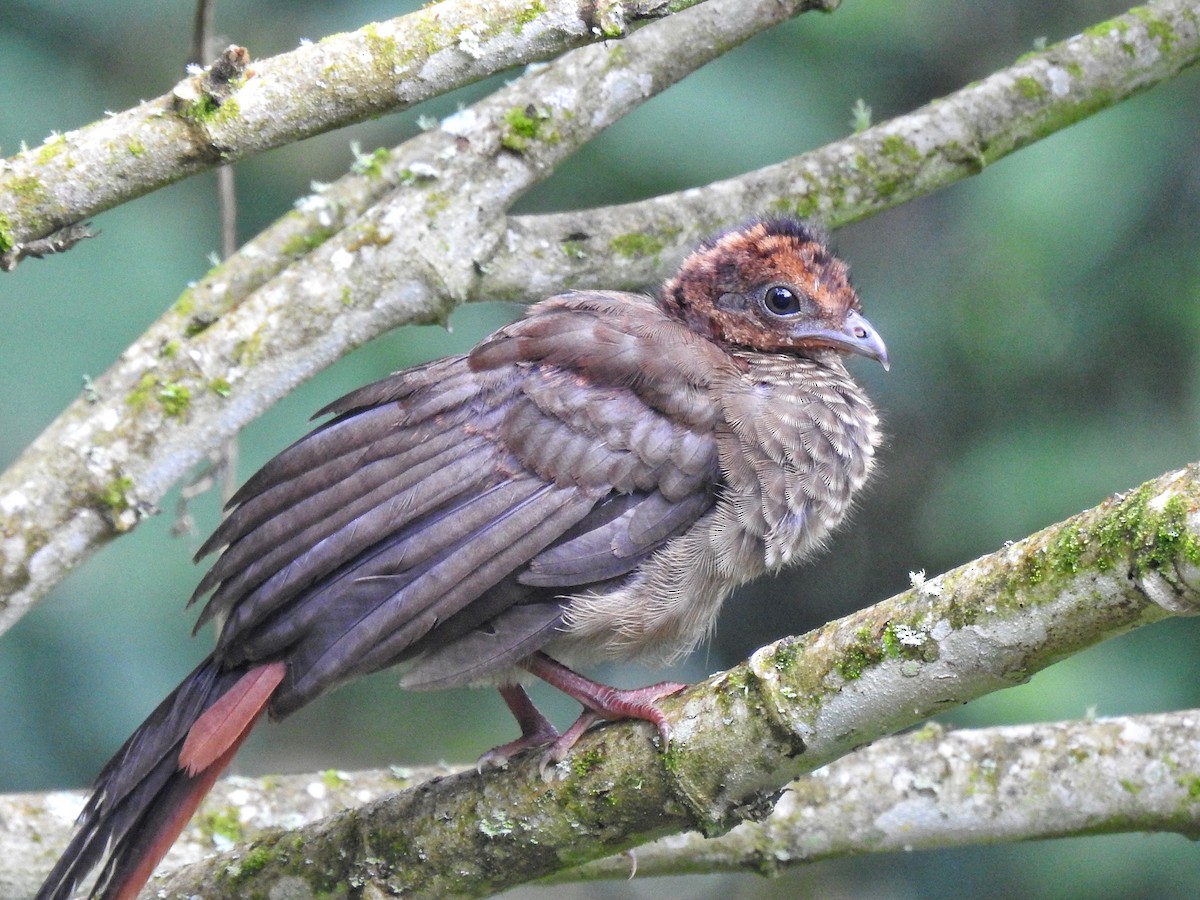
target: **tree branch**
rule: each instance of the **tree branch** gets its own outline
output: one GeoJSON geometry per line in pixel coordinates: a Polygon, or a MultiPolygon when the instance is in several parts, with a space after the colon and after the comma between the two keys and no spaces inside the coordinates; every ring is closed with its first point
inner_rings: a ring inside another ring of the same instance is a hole
{"type": "Polygon", "coordinates": [[[625,205],[511,219],[499,251],[490,259],[473,298],[518,299],[579,287],[639,287],[661,278],[665,262],[678,258],[700,238],[756,212],[781,212],[819,220],[833,229],[927,194],[974,175],[1013,152],[1163,82],[1200,61],[1200,27],[1194,2],[1166,0],[1140,7],[1039,52],[1027,54],[1011,66],[921,108],[811,152],[726,180],[625,205]]]}
{"type": "MultiPolygon", "coordinates": [[[[1173,713],[947,732],[934,724],[913,733],[880,739],[789,785],[766,820],[743,823],[721,837],[707,840],[695,832],[662,839],[636,850],[636,874],[645,876],[736,871],[775,875],[799,865],[850,855],[948,848],[1026,840],[1131,832],[1174,832],[1194,840],[1200,836],[1200,710],[1173,713]]],[[[630,876],[629,858],[609,857],[553,876],[551,883],[630,876]]]]}
{"type": "Polygon", "coordinates": [[[187,78],[170,93],[72,132],[51,135],[41,146],[24,151],[0,164],[0,253],[201,171],[387,112],[397,111],[515,66],[553,58],[576,46],[625,37],[635,26],[702,2],[698,0],[537,0],[444,0],[402,17],[370,25],[258,62],[231,86],[233,91],[216,98],[205,88],[202,75],[187,78]]]}
{"type": "MultiPolygon", "coordinates": [[[[1022,58],[1012,66],[945,97],[841,141],[734,178],[629,204],[553,214],[509,217],[491,257],[479,261],[480,272],[465,300],[526,300],[574,288],[638,289],[655,282],[699,239],[754,212],[776,211],[817,218],[832,229],[950,185],[1022,148],[1173,77],[1200,60],[1200,29],[1188,0],[1163,0],[1090,28],[1082,34],[1022,58]]],[[[359,161],[377,177],[369,180],[347,175],[316,200],[276,223],[225,269],[214,270],[226,309],[295,259],[296,249],[317,246],[396,187],[422,176],[384,154],[359,161]]],[[[587,81],[590,89],[614,88],[651,76],[657,94],[661,75],[628,42],[605,63],[607,79],[587,81]]],[[[692,32],[683,26],[657,33],[673,40],[692,32]]],[[[719,31],[711,39],[745,40],[738,32],[719,31]]],[[[556,93],[577,86],[566,78],[553,82],[556,93]]],[[[744,15],[757,19],[764,13],[755,3],[744,15]]],[[[725,10],[713,20],[727,24],[734,11],[725,10]]],[[[193,295],[210,291],[203,281],[193,295]]]]}
{"type": "MultiPolygon", "coordinates": [[[[381,890],[412,896],[481,896],[680,831],[720,835],[744,820],[764,817],[785,785],[879,737],[913,725],[944,709],[1029,679],[1037,671],[1092,644],[1170,615],[1200,613],[1200,465],[1173,472],[1016,543],[799,638],[787,638],[760,650],[747,662],[663,703],[672,725],[672,746],[662,753],[644,722],[592,731],[546,781],[539,776],[537,755],[521,757],[504,771],[460,773],[298,829],[264,835],[249,848],[223,853],[167,877],[157,897],[269,895],[282,881],[305,882],[314,894],[338,884],[377,883],[381,890]]],[[[1102,828],[1089,805],[1058,833],[1102,828]]],[[[1007,834],[1028,807],[993,823],[1007,834]]],[[[1194,768],[1173,789],[1188,794],[1195,788],[1194,768]]],[[[1195,829],[1194,815],[1188,812],[1169,827],[1195,829]]]]}
{"type": "MultiPolygon", "coordinates": [[[[955,731],[932,724],[906,735],[882,738],[788,784],[765,819],[743,822],[720,837],[706,838],[694,831],[675,835],[638,847],[632,856],[614,855],[562,870],[539,883],[557,883],[723,871],[777,875],[796,866],[837,857],[1133,831],[1178,833],[1194,840],[1200,833],[1200,806],[1195,801],[1200,779],[1200,710],[1173,713],[955,731]],[[1098,792],[1097,784],[1117,787],[1098,792]]],[[[223,850],[241,866],[254,852],[228,845],[255,840],[269,831],[307,825],[455,772],[446,769],[316,773],[256,778],[232,777],[220,781],[162,865],[164,874],[223,850]]],[[[11,824],[0,833],[0,856],[15,863],[0,882],[0,900],[17,900],[31,895],[54,858],[55,849],[65,844],[85,796],[81,791],[0,796],[0,820],[11,824]]]]}

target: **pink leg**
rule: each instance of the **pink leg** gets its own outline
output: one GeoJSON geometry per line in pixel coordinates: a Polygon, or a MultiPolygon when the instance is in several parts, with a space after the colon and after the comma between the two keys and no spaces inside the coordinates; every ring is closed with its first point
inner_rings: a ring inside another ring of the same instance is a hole
{"type": "Polygon", "coordinates": [[[503,767],[513,755],[525,749],[547,745],[559,738],[559,732],[536,707],[526,691],[519,685],[500,685],[498,689],[507,706],[513,714],[521,730],[521,737],[487,752],[478,759],[476,769],[481,772],[484,768],[503,767]]]}
{"type": "Polygon", "coordinates": [[[521,661],[520,666],[580,702],[585,708],[584,712],[569,729],[554,741],[547,755],[549,760],[556,762],[564,758],[579,738],[591,725],[600,720],[638,719],[650,722],[657,727],[665,750],[670,736],[670,729],[665,716],[655,703],[660,700],[686,689],[689,685],[672,682],[666,682],[635,689],[618,689],[598,683],[579,674],[543,653],[538,652],[521,661]]]}

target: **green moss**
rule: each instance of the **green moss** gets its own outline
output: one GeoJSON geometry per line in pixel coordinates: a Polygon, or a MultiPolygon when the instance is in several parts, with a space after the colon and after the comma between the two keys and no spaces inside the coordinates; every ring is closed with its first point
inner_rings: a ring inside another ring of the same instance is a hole
{"type": "Polygon", "coordinates": [[[65,151],[67,145],[65,136],[60,134],[54,136],[46,141],[40,149],[37,155],[36,160],[39,165],[45,165],[65,151]]]}
{"type": "MultiPolygon", "coordinates": [[[[810,192],[798,198],[778,198],[770,202],[767,209],[771,212],[784,215],[792,215],[804,219],[811,218],[820,212],[821,196],[814,192],[810,192]]],[[[824,187],[829,195],[845,193],[839,189],[831,190],[833,184],[827,183],[824,187]]]]}
{"type": "Polygon", "coordinates": [[[352,167],[352,171],[370,178],[379,178],[383,173],[384,167],[391,157],[391,150],[385,147],[380,147],[369,154],[359,155],[352,167]]]}
{"type": "Polygon", "coordinates": [[[424,206],[426,215],[431,218],[435,218],[449,207],[450,203],[450,195],[443,191],[431,191],[427,194],[424,206]]]}
{"type": "Polygon", "coordinates": [[[614,40],[619,39],[625,36],[626,31],[622,24],[622,19],[615,17],[606,17],[602,16],[599,20],[599,29],[603,38],[607,40],[614,40]]]}
{"type": "Polygon", "coordinates": [[[538,17],[546,12],[546,8],[545,3],[540,0],[534,0],[530,5],[518,11],[515,18],[516,25],[515,29],[515,33],[520,34],[523,30],[525,25],[535,21],[538,17]]]}
{"type": "Polygon", "coordinates": [[[206,123],[213,120],[220,106],[214,98],[206,94],[202,94],[195,99],[181,105],[178,110],[180,116],[197,123],[206,123]]]}
{"type": "Polygon", "coordinates": [[[557,132],[546,127],[551,118],[548,111],[530,104],[524,107],[512,107],[503,116],[504,127],[501,133],[501,145],[515,152],[524,152],[537,140],[553,143],[560,139],[557,132]]]}
{"type": "Polygon", "coordinates": [[[611,250],[621,256],[629,258],[637,258],[654,256],[661,252],[665,245],[663,240],[653,235],[639,232],[630,232],[613,238],[609,245],[611,250]]]}
{"type": "MultiPolygon", "coordinates": [[[[957,630],[974,625],[979,618],[979,610],[973,606],[953,603],[946,618],[952,629],[957,630]]],[[[946,591],[953,592],[948,579],[945,583],[946,591]]]]}
{"type": "Polygon", "coordinates": [[[931,722],[927,722],[919,728],[908,735],[909,739],[916,743],[922,744],[940,741],[945,733],[944,727],[937,723],[931,722]]]}
{"type": "Polygon", "coordinates": [[[990,793],[994,793],[999,784],[999,771],[996,761],[990,758],[983,758],[976,767],[971,769],[968,777],[972,794],[976,793],[978,787],[982,786],[990,793]]]}
{"type": "Polygon", "coordinates": [[[240,115],[240,106],[235,97],[230,96],[220,101],[206,93],[202,93],[199,97],[178,107],[178,114],[188,120],[204,125],[219,124],[240,115]]]}
{"type": "Polygon", "coordinates": [[[860,154],[856,160],[857,181],[872,185],[879,197],[886,200],[895,194],[910,181],[910,169],[920,157],[914,146],[898,136],[892,135],[883,139],[880,146],[883,163],[878,164],[864,154],[860,154]]]}
{"type": "Polygon", "coordinates": [[[232,355],[235,364],[243,366],[252,366],[260,359],[263,348],[263,339],[261,328],[248,338],[237,343],[234,348],[232,355]]]}
{"type": "Polygon", "coordinates": [[[1047,92],[1045,87],[1035,78],[1027,76],[1021,76],[1016,79],[1016,87],[1023,97],[1034,100],[1044,97],[1047,92]]]}
{"type": "Polygon", "coordinates": [[[1200,801],[1200,776],[1192,776],[1186,783],[1189,798],[1195,801],[1200,801]]]}
{"type": "Polygon", "coordinates": [[[398,180],[400,184],[406,186],[432,180],[437,176],[425,171],[415,171],[409,168],[405,168],[400,171],[398,175],[398,180]]]}
{"type": "Polygon", "coordinates": [[[272,853],[264,847],[256,846],[242,857],[238,865],[240,877],[250,877],[263,869],[272,860],[272,853]]]}
{"type": "Polygon", "coordinates": [[[836,667],[846,680],[854,680],[860,677],[867,668],[887,660],[899,660],[927,662],[936,657],[936,645],[927,639],[925,634],[919,627],[889,621],[878,635],[866,626],[857,630],[854,641],[844,649],[836,667]]]}
{"type": "Polygon", "coordinates": [[[235,97],[228,97],[221,103],[212,119],[213,124],[219,124],[240,116],[240,105],[235,97]]]}
{"type": "Polygon", "coordinates": [[[4,253],[10,251],[16,242],[13,236],[11,220],[5,215],[0,212],[0,253],[4,253]]]}
{"type": "Polygon", "coordinates": [[[398,59],[397,44],[395,37],[390,35],[386,37],[380,34],[376,25],[372,23],[362,29],[366,44],[374,59],[375,65],[390,70],[394,67],[398,59]]]}
{"type": "MultiPolygon", "coordinates": [[[[429,16],[416,19],[416,25],[418,29],[417,38],[419,42],[419,52],[428,57],[459,40],[462,33],[468,26],[464,23],[448,28],[437,17],[429,16]]],[[[403,61],[410,61],[416,58],[417,54],[410,53],[403,57],[403,61]]]]}
{"type": "Polygon", "coordinates": [[[158,380],[155,374],[148,372],[143,375],[137,384],[130,392],[126,399],[127,404],[136,409],[143,409],[154,395],[154,391],[158,384],[158,380]]]}
{"type": "Polygon", "coordinates": [[[185,327],[184,331],[185,337],[192,338],[206,330],[218,321],[219,317],[215,314],[206,312],[197,315],[190,318],[185,327]]]}
{"type": "Polygon", "coordinates": [[[98,498],[103,506],[116,515],[120,514],[131,507],[129,496],[133,488],[133,479],[127,476],[118,476],[111,481],[100,491],[98,498]]]}
{"type": "Polygon", "coordinates": [[[336,232],[334,228],[321,226],[315,226],[307,230],[293,235],[280,247],[281,253],[296,258],[300,258],[320,246],[336,232]]]}
{"type": "Polygon", "coordinates": [[[167,415],[178,418],[185,414],[190,404],[191,398],[190,389],[180,383],[168,382],[162,386],[157,395],[158,399],[167,415]]]}
{"type": "Polygon", "coordinates": [[[852,645],[847,651],[837,666],[838,670],[846,680],[855,680],[860,677],[865,669],[871,662],[871,657],[858,645],[852,645]]]}
{"type": "Polygon", "coordinates": [[[213,378],[209,383],[209,389],[217,395],[223,398],[227,398],[232,394],[232,389],[228,380],[222,377],[213,378]]]}
{"type": "Polygon", "coordinates": [[[582,241],[572,240],[565,240],[560,246],[562,253],[570,259],[579,260],[586,258],[586,252],[582,241]]]}
{"type": "Polygon", "coordinates": [[[334,769],[327,769],[320,772],[322,783],[327,787],[333,789],[342,787],[348,783],[348,779],[340,772],[334,769]]]}
{"type": "Polygon", "coordinates": [[[31,176],[25,176],[12,179],[10,183],[10,189],[13,194],[19,197],[30,199],[36,196],[41,190],[41,185],[39,180],[31,176]]]}
{"type": "Polygon", "coordinates": [[[899,135],[892,134],[883,138],[880,146],[883,156],[897,163],[913,163],[921,160],[921,154],[913,144],[899,135]]]}
{"type": "Polygon", "coordinates": [[[583,777],[601,766],[604,761],[604,752],[599,748],[594,748],[585,752],[574,755],[571,759],[572,770],[576,776],[583,777]]]}
{"type": "Polygon", "coordinates": [[[884,658],[898,658],[901,654],[902,646],[893,626],[891,622],[885,627],[881,642],[881,648],[884,658]]]}
{"type": "Polygon", "coordinates": [[[1200,544],[1187,528],[1187,517],[1191,510],[1189,501],[1182,495],[1172,496],[1158,512],[1149,507],[1153,485],[1131,493],[1093,525],[1082,523],[1067,527],[1047,552],[1046,565],[1056,574],[1075,574],[1086,561],[1102,572],[1124,562],[1129,561],[1134,575],[1165,568],[1180,559],[1200,565],[1200,544]]]}
{"type": "Polygon", "coordinates": [[[510,149],[519,150],[525,149],[531,141],[537,137],[539,125],[532,108],[523,109],[515,106],[504,114],[503,121],[508,127],[502,139],[503,144],[510,149]]]}
{"type": "Polygon", "coordinates": [[[1030,593],[1027,589],[1090,570],[1105,572],[1112,570],[1127,571],[1130,577],[1139,577],[1150,571],[1169,571],[1181,560],[1200,566],[1200,543],[1189,530],[1187,520],[1192,511],[1191,499],[1178,493],[1156,509],[1150,505],[1162,488],[1152,483],[1121,497],[1110,500],[1100,515],[1082,515],[1066,523],[1055,532],[1053,538],[1043,543],[1035,541],[1023,558],[1001,599],[1008,600],[1018,597],[1025,603],[1039,596],[1054,596],[1054,591],[1030,593]]]}
{"type": "Polygon", "coordinates": [[[1128,793],[1136,796],[1141,791],[1142,786],[1128,779],[1120,779],[1119,783],[1123,790],[1124,790],[1128,793]]]}
{"type": "Polygon", "coordinates": [[[346,248],[349,252],[353,253],[366,246],[374,246],[381,247],[390,244],[394,237],[391,232],[381,231],[376,223],[371,222],[356,227],[352,234],[352,239],[347,243],[346,248]]]}
{"type": "Polygon", "coordinates": [[[204,814],[198,820],[198,825],[201,831],[209,840],[218,836],[233,842],[240,842],[244,836],[244,831],[236,808],[231,806],[220,810],[204,814]]]}
{"type": "Polygon", "coordinates": [[[669,742],[667,746],[663,748],[660,757],[665,771],[675,777],[679,776],[681,769],[681,765],[683,761],[683,751],[678,748],[677,744],[673,742],[669,742]]]}
{"type": "Polygon", "coordinates": [[[735,694],[744,694],[749,691],[751,684],[751,674],[748,669],[739,667],[727,671],[721,681],[720,686],[727,688],[728,692],[735,694]]]}
{"type": "Polygon", "coordinates": [[[17,201],[18,210],[27,210],[35,208],[46,199],[46,195],[44,186],[40,179],[32,176],[24,176],[10,179],[7,187],[17,201]]]}
{"type": "Polygon", "coordinates": [[[1168,499],[1159,515],[1147,517],[1143,507],[1143,515],[1139,520],[1140,528],[1134,533],[1135,567],[1140,573],[1150,569],[1161,569],[1181,558],[1194,565],[1200,565],[1200,543],[1187,527],[1187,519],[1192,510],[1189,501],[1181,494],[1168,499]]]}
{"type": "Polygon", "coordinates": [[[168,359],[172,359],[178,354],[181,344],[178,339],[173,339],[164,343],[160,349],[159,355],[168,359]]]}
{"type": "Polygon", "coordinates": [[[1114,31],[1120,34],[1124,34],[1130,26],[1128,22],[1118,18],[1102,22],[1086,28],[1081,32],[1085,36],[1093,38],[1106,38],[1114,31]]]}
{"type": "Polygon", "coordinates": [[[492,838],[507,836],[513,833],[515,824],[502,812],[496,812],[490,817],[479,820],[478,830],[487,837],[492,838]]]}
{"type": "Polygon", "coordinates": [[[195,298],[191,288],[183,292],[175,302],[172,307],[172,311],[176,314],[182,317],[188,316],[193,312],[195,305],[195,298]]]}
{"type": "Polygon", "coordinates": [[[772,666],[778,671],[785,672],[791,670],[802,655],[802,646],[797,642],[789,638],[785,638],[777,643],[771,657],[772,666]]]}
{"type": "Polygon", "coordinates": [[[342,286],[340,299],[343,306],[350,306],[352,303],[352,296],[350,288],[347,286],[342,286]]]}
{"type": "Polygon", "coordinates": [[[136,158],[141,158],[145,156],[146,152],[146,146],[139,140],[135,138],[129,140],[126,145],[130,154],[136,158]]]}
{"type": "Polygon", "coordinates": [[[1138,7],[1131,10],[1130,14],[1136,17],[1146,26],[1148,34],[1159,43],[1164,52],[1170,52],[1177,39],[1177,35],[1174,29],[1166,22],[1156,17],[1153,11],[1145,7],[1138,7]]]}
{"type": "Polygon", "coordinates": [[[858,630],[854,641],[842,651],[842,657],[835,666],[846,680],[857,680],[867,668],[882,661],[885,656],[881,643],[875,641],[869,628],[863,627],[858,630]]]}

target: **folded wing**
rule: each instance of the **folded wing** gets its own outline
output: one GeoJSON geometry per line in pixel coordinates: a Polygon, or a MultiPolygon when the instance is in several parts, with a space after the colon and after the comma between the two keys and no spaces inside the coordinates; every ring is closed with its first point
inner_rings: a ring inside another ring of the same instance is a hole
{"type": "Polygon", "coordinates": [[[616,587],[648,556],[703,515],[714,504],[719,476],[714,416],[706,378],[729,357],[668,318],[649,300],[624,294],[584,293],[553,298],[480,345],[470,356],[437,361],[359,389],[326,409],[336,417],[276,457],[234,497],[234,509],[200,553],[226,548],[202,582],[196,596],[213,591],[199,620],[220,622],[217,658],[230,667],[287,657],[290,671],[271,702],[273,715],[285,715],[317,694],[351,677],[417,658],[404,683],[413,687],[441,687],[489,678],[552,639],[570,594],[616,587]],[[667,355],[686,362],[665,373],[667,355]]]}

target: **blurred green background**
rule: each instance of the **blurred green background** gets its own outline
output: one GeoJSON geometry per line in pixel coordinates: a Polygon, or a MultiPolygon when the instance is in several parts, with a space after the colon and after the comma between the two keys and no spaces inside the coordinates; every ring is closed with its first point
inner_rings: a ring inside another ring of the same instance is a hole
{"type": "MultiPolygon", "coordinates": [[[[938,573],[1198,457],[1200,430],[1200,81],[1194,71],[1003,161],[967,182],[841,230],[834,240],[852,264],[868,314],[892,349],[893,371],[855,364],[886,419],[882,468],[852,522],[820,562],[742,593],[728,605],[716,639],[673,675],[691,679],[736,662],[763,642],[801,631],[906,587],[911,569],[938,573]]],[[[731,53],[612,128],[525,200],[519,210],[538,211],[621,202],[736,174],[845,136],[859,97],[883,120],[981,78],[1047,39],[1052,43],[1127,8],[1107,0],[1054,3],[848,0],[835,15],[805,15],[731,53]]],[[[171,538],[173,494],[156,517],[85,564],[0,642],[0,792],[84,785],[141,719],[204,653],[210,634],[192,640],[184,602],[199,575],[189,558],[219,518],[215,496],[196,500],[197,535],[171,538]]],[[[0,458],[6,465],[80,391],[82,375],[100,373],[209,263],[218,242],[211,174],[169,188],[94,219],[101,236],[61,258],[26,263],[0,280],[0,458]]],[[[1133,835],[838,861],[807,867],[772,883],[745,875],[553,889],[553,896],[836,897],[1195,897],[1200,879],[1200,850],[1180,837],[1133,835]]],[[[6,1],[0,4],[0,155],[165,92],[182,76],[193,10],[186,0],[6,1]]],[[[235,763],[235,772],[256,773],[469,760],[515,733],[501,702],[488,690],[426,695],[400,692],[387,673],[323,699],[276,727],[262,728],[235,763]]],[[[1114,640],[944,718],[958,725],[980,725],[1167,710],[1200,705],[1199,622],[1176,620],[1114,640]]],[[[378,339],[305,386],[245,431],[241,443],[240,479],[305,431],[309,412],[360,383],[429,357],[461,350],[515,313],[499,303],[459,310],[452,329],[412,328],[378,339]]],[[[349,144],[392,145],[417,132],[417,114],[442,116],[490,89],[482,84],[419,108],[266,154],[237,166],[243,241],[286,211],[311,183],[338,178],[352,161],[349,144]]],[[[217,5],[218,31],[260,57],[412,8],[414,3],[245,0],[217,5]]],[[[558,721],[574,716],[573,704],[540,694],[558,721]]],[[[628,685],[653,677],[643,671],[602,673],[628,685]]]]}

